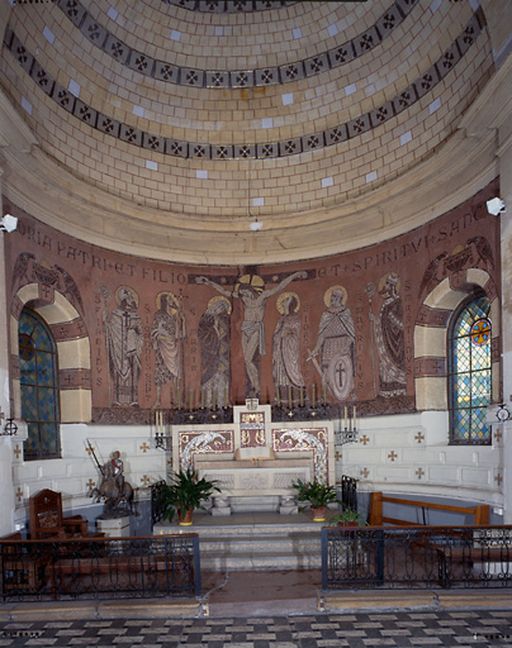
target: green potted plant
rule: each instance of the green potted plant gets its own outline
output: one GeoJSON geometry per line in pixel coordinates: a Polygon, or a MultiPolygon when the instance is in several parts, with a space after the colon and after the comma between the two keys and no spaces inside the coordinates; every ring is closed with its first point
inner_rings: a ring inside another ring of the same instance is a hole
{"type": "Polygon", "coordinates": [[[315,479],[311,481],[304,482],[303,480],[299,479],[292,483],[292,487],[296,490],[296,498],[298,502],[303,502],[309,504],[313,514],[313,521],[318,522],[326,522],[326,517],[327,505],[332,502],[335,502],[337,497],[335,487],[319,481],[315,479]]]}
{"type": "Polygon", "coordinates": [[[329,524],[344,527],[352,527],[359,526],[363,523],[358,513],[352,509],[348,508],[335,514],[329,518],[329,524]]]}
{"type": "Polygon", "coordinates": [[[171,522],[176,513],[178,518],[178,524],[181,526],[190,526],[192,523],[192,512],[196,509],[215,492],[220,492],[220,488],[217,485],[217,481],[199,477],[196,471],[190,467],[185,471],[180,471],[172,476],[170,482],[163,487],[160,496],[160,504],[164,514],[164,518],[171,522]]]}

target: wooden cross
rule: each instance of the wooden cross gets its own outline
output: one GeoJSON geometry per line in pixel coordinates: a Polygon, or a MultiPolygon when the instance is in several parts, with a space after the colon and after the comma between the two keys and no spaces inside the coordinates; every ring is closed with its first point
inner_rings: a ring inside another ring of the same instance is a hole
{"type": "Polygon", "coordinates": [[[141,451],[145,454],[151,447],[145,440],[139,447],[141,451]]]}
{"type": "Polygon", "coordinates": [[[502,438],[502,431],[498,429],[494,433],[494,438],[496,442],[500,442],[502,438]]]}
{"type": "Polygon", "coordinates": [[[20,487],[18,487],[16,491],[16,497],[19,502],[21,502],[23,499],[23,489],[20,487]]]}
{"type": "Polygon", "coordinates": [[[398,458],[398,454],[393,450],[389,453],[388,454],[388,459],[392,462],[393,462],[398,458]]]}
{"type": "Polygon", "coordinates": [[[500,487],[503,480],[503,478],[501,474],[499,473],[497,473],[494,478],[497,485],[500,487]]]}
{"type": "Polygon", "coordinates": [[[4,420],[5,416],[5,415],[1,407],[0,408],[0,422],[4,420]]]}
{"type": "Polygon", "coordinates": [[[423,442],[425,438],[424,434],[421,432],[417,432],[417,433],[414,438],[415,438],[416,442],[419,444],[423,442]]]}
{"type": "Polygon", "coordinates": [[[361,443],[366,446],[369,442],[370,441],[369,437],[365,434],[360,437],[360,443],[361,443]]]}
{"type": "Polygon", "coordinates": [[[85,449],[86,453],[90,456],[93,454],[94,450],[94,448],[93,447],[88,445],[85,449]]]}
{"type": "Polygon", "coordinates": [[[420,467],[421,468],[416,469],[415,473],[416,473],[418,479],[423,479],[421,478],[425,475],[425,471],[420,467]]]}
{"type": "Polygon", "coordinates": [[[363,467],[365,468],[361,469],[360,474],[364,479],[367,479],[370,473],[369,469],[367,467],[363,467]]]}
{"type": "Polygon", "coordinates": [[[20,446],[17,444],[14,449],[13,452],[17,460],[18,459],[19,459],[22,453],[20,446]]]}
{"type": "Polygon", "coordinates": [[[90,478],[87,483],[87,487],[89,492],[93,490],[96,484],[96,482],[92,479],[90,478]]]}
{"type": "Polygon", "coordinates": [[[336,461],[340,461],[342,458],[342,453],[338,451],[336,451],[335,455],[335,459],[336,461]]]}

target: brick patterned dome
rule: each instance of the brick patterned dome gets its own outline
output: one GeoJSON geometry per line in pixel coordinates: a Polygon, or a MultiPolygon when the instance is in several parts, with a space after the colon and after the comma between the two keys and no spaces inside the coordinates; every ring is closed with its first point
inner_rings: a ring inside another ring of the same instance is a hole
{"type": "Polygon", "coordinates": [[[31,134],[30,150],[11,153],[5,194],[19,205],[54,226],[101,245],[157,258],[218,263],[307,258],[353,247],[408,229],[439,211],[436,201],[444,198],[453,174],[462,173],[473,188],[480,181],[479,148],[469,160],[459,134],[461,120],[495,69],[485,14],[470,2],[424,2],[413,0],[376,0],[358,3],[311,2],[145,1],[61,0],[53,2],[15,4],[9,11],[0,67],[2,89],[31,134]],[[249,229],[257,218],[260,230],[249,229]]]}

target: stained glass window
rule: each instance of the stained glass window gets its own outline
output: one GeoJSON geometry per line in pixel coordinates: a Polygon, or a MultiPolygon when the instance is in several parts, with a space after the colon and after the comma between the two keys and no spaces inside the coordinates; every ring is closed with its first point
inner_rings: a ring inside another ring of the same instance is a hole
{"type": "Polygon", "coordinates": [[[451,425],[451,442],[455,444],[490,444],[490,427],[485,421],[488,406],[491,401],[492,375],[491,344],[492,323],[489,317],[490,305],[486,297],[478,297],[465,305],[459,312],[450,328],[449,343],[449,394],[451,425]]]}
{"type": "Polygon", "coordinates": [[[21,313],[18,332],[19,338],[20,383],[21,391],[21,413],[28,426],[28,438],[24,445],[24,460],[47,459],[60,457],[59,412],[56,346],[50,331],[41,318],[34,312],[26,308],[21,313]]]}

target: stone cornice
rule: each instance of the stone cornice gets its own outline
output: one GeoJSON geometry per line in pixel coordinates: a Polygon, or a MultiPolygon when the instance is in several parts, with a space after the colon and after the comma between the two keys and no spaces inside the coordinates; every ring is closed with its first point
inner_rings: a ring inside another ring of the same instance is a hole
{"type": "Polygon", "coordinates": [[[318,210],[293,214],[285,219],[278,213],[263,217],[264,229],[256,233],[249,231],[247,217],[223,221],[189,215],[145,209],[77,180],[36,148],[29,154],[6,148],[6,160],[9,171],[5,184],[5,194],[14,204],[48,224],[90,243],[140,256],[191,263],[232,264],[287,261],[324,256],[365,246],[408,231],[457,206],[498,175],[494,134],[490,131],[478,140],[467,137],[459,130],[436,154],[396,179],[354,199],[318,210]]]}

